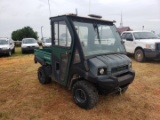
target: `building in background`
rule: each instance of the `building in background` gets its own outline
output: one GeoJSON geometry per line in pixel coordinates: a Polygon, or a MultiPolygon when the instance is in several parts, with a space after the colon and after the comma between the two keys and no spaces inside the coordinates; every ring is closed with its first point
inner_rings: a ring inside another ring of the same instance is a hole
{"type": "Polygon", "coordinates": [[[132,31],[132,29],[128,26],[124,27],[123,24],[123,20],[122,11],[121,14],[121,18],[120,27],[117,28],[117,29],[119,33],[120,34],[125,31],[132,31]]]}
{"type": "Polygon", "coordinates": [[[117,29],[119,33],[120,34],[125,31],[132,31],[132,29],[128,26],[126,27],[121,27],[117,28],[117,29]]]}

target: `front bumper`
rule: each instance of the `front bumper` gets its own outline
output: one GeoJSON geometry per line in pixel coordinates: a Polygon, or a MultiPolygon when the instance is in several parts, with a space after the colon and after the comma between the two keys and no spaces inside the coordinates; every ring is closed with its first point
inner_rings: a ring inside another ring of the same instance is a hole
{"type": "Polygon", "coordinates": [[[34,49],[39,49],[39,47],[27,47],[25,48],[21,48],[23,52],[34,52],[34,49]]]}
{"type": "Polygon", "coordinates": [[[148,49],[144,49],[144,53],[146,58],[159,59],[160,57],[160,50],[154,50],[148,49]]]}
{"type": "Polygon", "coordinates": [[[135,76],[135,72],[132,70],[120,76],[115,77],[113,76],[109,77],[105,79],[98,79],[98,86],[99,90],[100,90],[106,93],[113,93],[118,91],[120,87],[122,89],[127,87],[127,86],[133,82],[135,76]]]}
{"type": "Polygon", "coordinates": [[[0,49],[0,54],[8,54],[9,50],[10,49],[4,49],[6,50],[0,49]]]}

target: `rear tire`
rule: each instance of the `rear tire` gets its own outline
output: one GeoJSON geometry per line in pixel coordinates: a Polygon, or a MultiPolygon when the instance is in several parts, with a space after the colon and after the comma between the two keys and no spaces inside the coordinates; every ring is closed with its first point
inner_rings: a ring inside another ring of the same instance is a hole
{"type": "Polygon", "coordinates": [[[38,78],[40,83],[43,84],[47,84],[51,82],[51,79],[47,74],[45,70],[45,67],[41,66],[40,68],[39,66],[38,73],[38,78]]]}
{"type": "Polygon", "coordinates": [[[143,50],[141,49],[137,49],[135,52],[134,56],[136,61],[141,62],[143,62],[145,60],[145,56],[143,50]]]}
{"type": "Polygon", "coordinates": [[[75,83],[72,88],[72,92],[74,99],[75,103],[82,108],[89,109],[93,108],[97,103],[99,98],[98,92],[96,88],[90,83],[86,81],[79,81],[75,83]]]}

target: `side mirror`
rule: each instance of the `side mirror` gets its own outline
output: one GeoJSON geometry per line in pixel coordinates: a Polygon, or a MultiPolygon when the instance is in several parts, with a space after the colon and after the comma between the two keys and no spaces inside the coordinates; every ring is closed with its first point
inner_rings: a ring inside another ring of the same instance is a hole
{"type": "Polygon", "coordinates": [[[122,40],[121,43],[124,44],[126,42],[122,40]]]}

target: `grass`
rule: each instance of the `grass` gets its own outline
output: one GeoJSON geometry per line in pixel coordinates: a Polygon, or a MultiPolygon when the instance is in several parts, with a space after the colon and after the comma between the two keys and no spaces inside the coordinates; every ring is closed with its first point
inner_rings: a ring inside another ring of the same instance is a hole
{"type": "Polygon", "coordinates": [[[21,47],[16,47],[15,49],[15,53],[11,55],[14,56],[23,56],[25,54],[22,54],[21,49],[21,47]]]}
{"type": "Polygon", "coordinates": [[[160,61],[148,61],[144,63],[138,63],[132,59],[133,63],[132,65],[134,70],[136,71],[136,76],[134,82],[130,86],[126,93],[121,96],[116,95],[108,96],[100,96],[100,99],[98,103],[93,109],[89,110],[85,110],[80,108],[74,104],[71,92],[64,87],[54,82],[50,84],[46,85],[42,85],[38,82],[37,75],[37,70],[40,65],[38,64],[34,64],[33,58],[33,54],[29,54],[21,55],[20,48],[16,48],[16,54],[11,57],[1,57],[0,60],[0,120],[7,120],[11,119],[16,120],[75,120],[136,120],[160,120],[160,76],[159,72],[160,68],[160,61]]]}
{"type": "Polygon", "coordinates": [[[11,59],[14,57],[21,56],[28,56],[34,53],[26,54],[22,54],[21,47],[15,47],[15,53],[12,53],[11,58],[9,55],[9,58],[7,54],[5,55],[1,55],[0,58],[3,58],[1,57],[11,59]]]}
{"type": "Polygon", "coordinates": [[[29,54],[22,54],[21,47],[17,47],[15,48],[15,52],[16,53],[12,54],[12,57],[18,56],[31,55],[29,54]]]}

